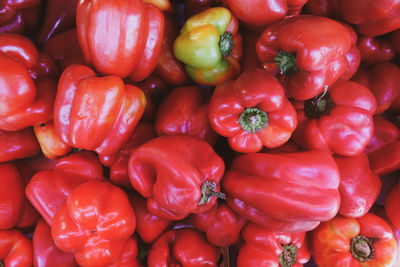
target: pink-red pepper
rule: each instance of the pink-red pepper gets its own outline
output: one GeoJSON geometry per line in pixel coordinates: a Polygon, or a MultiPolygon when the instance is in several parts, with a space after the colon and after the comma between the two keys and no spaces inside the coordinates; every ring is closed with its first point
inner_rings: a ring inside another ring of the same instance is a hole
{"type": "Polygon", "coordinates": [[[392,225],[399,229],[400,229],[400,183],[397,183],[392,187],[390,191],[386,197],[385,204],[385,210],[386,214],[390,221],[392,225]]]}
{"type": "Polygon", "coordinates": [[[193,212],[204,212],[210,209],[216,203],[217,197],[225,197],[219,190],[219,183],[224,172],[224,162],[215,152],[207,142],[190,136],[161,136],[146,143],[137,148],[130,156],[128,168],[130,180],[134,189],[147,199],[147,207],[150,212],[162,218],[174,220],[182,219],[193,212]]]}
{"type": "Polygon", "coordinates": [[[24,267],[29,267],[33,266],[33,260],[32,253],[33,255],[32,245],[32,241],[20,232],[14,229],[8,230],[0,230],[0,265],[7,267],[9,266],[24,267]]]}
{"type": "Polygon", "coordinates": [[[4,162],[22,158],[34,156],[40,152],[40,147],[33,131],[31,127],[25,128],[19,131],[6,131],[0,130],[0,162],[4,162]]]}
{"type": "Polygon", "coordinates": [[[373,117],[374,125],[374,134],[372,138],[365,149],[365,153],[369,154],[374,151],[388,144],[400,139],[400,130],[397,126],[393,124],[382,115],[378,115],[373,117]]]}

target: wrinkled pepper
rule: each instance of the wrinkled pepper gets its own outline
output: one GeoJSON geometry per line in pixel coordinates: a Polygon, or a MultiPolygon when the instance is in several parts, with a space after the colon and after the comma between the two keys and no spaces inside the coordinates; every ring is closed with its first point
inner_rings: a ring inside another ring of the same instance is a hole
{"type": "Polygon", "coordinates": [[[259,38],[256,47],[257,54],[265,69],[273,74],[278,76],[287,90],[288,96],[292,97],[297,100],[305,100],[316,96],[324,91],[325,86],[329,86],[343,75],[348,65],[346,55],[352,46],[351,41],[351,36],[347,28],[337,21],[328,18],[311,15],[299,15],[273,24],[267,27],[259,38]]]}
{"type": "Polygon", "coordinates": [[[71,65],[62,74],[59,80],[57,94],[54,106],[54,122],[56,131],[63,141],[71,146],[82,149],[93,150],[100,154],[109,155],[116,153],[125,144],[142,115],[146,104],[146,100],[143,92],[135,86],[126,84],[117,76],[96,77],[95,71],[83,65],[71,65]]]}
{"type": "Polygon", "coordinates": [[[371,213],[368,213],[362,217],[357,219],[339,216],[328,222],[322,223],[312,234],[313,258],[319,267],[359,266],[372,267],[378,266],[387,267],[392,266],[396,257],[397,249],[397,245],[391,227],[381,218],[371,213]]]}
{"type": "Polygon", "coordinates": [[[253,223],[248,223],[242,231],[242,236],[245,242],[245,243],[240,249],[237,260],[238,261],[237,266],[240,267],[258,266],[279,267],[302,267],[304,263],[308,262],[311,256],[311,254],[309,250],[305,232],[291,233],[279,232],[273,231],[253,223]]]}
{"type": "Polygon", "coordinates": [[[76,19],[78,38],[80,44],[87,63],[93,65],[98,72],[104,75],[115,75],[125,79],[128,75],[132,81],[139,81],[143,80],[151,74],[157,64],[161,49],[163,39],[164,27],[164,17],[159,8],[149,3],[145,3],[141,0],[126,0],[118,1],[100,0],[96,1],[90,0],[84,0],[78,2],[76,19]]]}
{"type": "Polygon", "coordinates": [[[216,203],[217,197],[223,198],[224,196],[219,190],[219,183],[223,175],[225,166],[223,160],[219,157],[208,143],[202,140],[188,136],[161,136],[146,143],[137,148],[131,155],[129,159],[128,171],[131,183],[134,189],[147,199],[147,207],[150,212],[162,218],[173,220],[179,220],[184,218],[192,212],[198,213],[207,211],[216,203]]]}
{"type": "Polygon", "coordinates": [[[374,96],[364,85],[349,81],[339,81],[316,97],[303,102],[298,102],[294,104],[297,110],[298,120],[298,125],[293,135],[293,139],[297,145],[305,149],[317,149],[345,156],[353,156],[361,154],[372,138],[374,129],[373,122],[373,115],[376,109],[376,101],[374,96]]]}
{"type": "Polygon", "coordinates": [[[235,78],[240,72],[240,66],[239,61],[242,54],[242,38],[238,30],[239,25],[237,20],[228,9],[221,7],[214,7],[197,14],[189,18],[185,23],[174,43],[173,48],[174,57],[186,64],[185,68],[190,77],[197,83],[205,85],[216,85],[228,80],[235,78]]]}
{"type": "Polygon", "coordinates": [[[327,221],[331,219],[337,214],[340,203],[340,195],[338,190],[340,181],[339,171],[333,158],[327,153],[319,151],[300,152],[276,154],[254,153],[241,155],[236,158],[222,180],[222,187],[226,196],[226,201],[231,208],[251,221],[275,231],[290,232],[301,232],[315,229],[321,221],[327,221]]]}
{"type": "Polygon", "coordinates": [[[186,135],[196,137],[205,141],[213,146],[219,136],[214,131],[210,124],[208,115],[209,113],[209,95],[206,94],[204,89],[194,86],[188,86],[186,87],[180,87],[176,88],[169,93],[166,98],[160,106],[158,110],[155,122],[155,129],[158,135],[186,135]]]}
{"type": "Polygon", "coordinates": [[[8,230],[0,230],[0,265],[5,267],[12,266],[25,267],[29,267],[33,266],[33,260],[32,253],[33,255],[32,245],[32,241],[27,237],[17,230],[13,229],[8,230]]]}
{"type": "Polygon", "coordinates": [[[270,148],[278,147],[288,141],[296,127],[297,123],[297,119],[295,109],[286,97],[283,89],[278,80],[269,73],[261,69],[254,69],[243,72],[235,81],[227,82],[216,87],[210,100],[209,119],[212,127],[219,134],[228,138],[229,145],[236,151],[247,153],[260,151],[264,146],[270,148]]]}

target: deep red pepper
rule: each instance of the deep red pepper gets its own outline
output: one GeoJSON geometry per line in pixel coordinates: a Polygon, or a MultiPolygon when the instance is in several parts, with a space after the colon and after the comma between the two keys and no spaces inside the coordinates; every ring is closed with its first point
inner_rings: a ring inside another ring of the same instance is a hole
{"type": "Polygon", "coordinates": [[[184,8],[183,13],[185,18],[188,18],[194,15],[212,7],[219,6],[222,4],[222,0],[187,0],[185,1],[184,2],[184,8]]]}
{"type": "Polygon", "coordinates": [[[336,155],[334,157],[340,173],[340,180],[339,191],[341,199],[339,214],[340,214],[346,217],[357,218],[364,216],[369,211],[379,195],[382,183],[379,177],[371,171],[369,164],[368,158],[365,153],[359,154],[361,155],[350,157],[344,157],[336,155]]]}
{"type": "Polygon", "coordinates": [[[385,175],[396,170],[400,169],[400,140],[398,140],[391,142],[368,154],[368,156],[371,166],[372,171],[378,175],[385,175]]]}
{"type": "Polygon", "coordinates": [[[385,145],[395,141],[400,138],[400,129],[389,121],[383,116],[382,115],[378,115],[373,117],[374,125],[374,134],[372,138],[365,149],[365,153],[369,154],[370,153],[376,150],[385,145]]]}
{"type": "Polygon", "coordinates": [[[381,38],[362,36],[362,34],[359,38],[357,45],[361,53],[362,63],[367,66],[375,65],[375,64],[383,62],[390,61],[395,57],[396,52],[393,46],[391,39],[385,38],[381,38]]]}
{"type": "Polygon", "coordinates": [[[392,32],[391,37],[392,44],[397,53],[400,54],[400,29],[397,30],[392,32]]]}
{"type": "Polygon", "coordinates": [[[208,142],[212,146],[214,145],[218,137],[211,126],[209,120],[209,95],[206,94],[204,89],[193,86],[189,86],[185,87],[178,87],[171,91],[163,102],[159,107],[155,122],[155,129],[158,135],[186,135],[196,137],[208,142]]]}
{"type": "Polygon", "coordinates": [[[74,259],[73,254],[69,254],[64,252],[60,250],[55,246],[54,241],[51,235],[51,229],[49,225],[42,219],[37,222],[33,237],[33,261],[35,267],[59,266],[68,267],[79,267],[74,259]]]}
{"type": "Polygon", "coordinates": [[[1,2],[0,11],[1,16],[0,21],[0,33],[30,33],[34,30],[39,26],[39,10],[42,0],[6,0],[1,2]]]}
{"type": "Polygon", "coordinates": [[[346,156],[352,156],[361,154],[373,136],[373,121],[372,117],[376,108],[376,100],[372,93],[365,87],[357,83],[348,81],[339,81],[326,91],[320,95],[312,99],[302,102],[296,103],[298,118],[298,126],[293,135],[293,140],[301,147],[307,149],[317,149],[346,156]]]}
{"type": "Polygon", "coordinates": [[[190,220],[193,225],[197,230],[205,232],[208,241],[212,244],[216,246],[225,247],[233,245],[238,244],[240,240],[240,233],[247,221],[246,218],[238,214],[234,211],[225,203],[218,203],[208,211],[203,213],[195,214],[190,214],[190,220]]]}
{"type": "Polygon", "coordinates": [[[260,34],[259,32],[248,29],[242,33],[243,37],[243,54],[240,63],[242,71],[243,72],[247,70],[248,70],[256,68],[262,68],[262,65],[258,58],[258,56],[256,52],[256,44],[260,34]]]}
{"type": "Polygon", "coordinates": [[[288,141],[297,124],[297,120],[294,108],[285,96],[284,91],[278,80],[266,71],[259,69],[254,69],[243,72],[236,81],[230,81],[217,86],[210,100],[209,117],[211,125],[216,132],[221,135],[227,137],[230,145],[235,151],[247,153],[260,151],[264,146],[270,148],[277,147],[288,141]]]}
{"type": "Polygon", "coordinates": [[[14,229],[9,230],[0,230],[0,265],[8,267],[9,266],[17,266],[26,267],[33,266],[32,253],[32,241],[20,232],[14,229]]]}
{"type": "Polygon", "coordinates": [[[351,40],[351,47],[349,51],[347,52],[345,56],[347,61],[347,67],[345,71],[341,77],[340,78],[342,79],[349,80],[357,71],[360,65],[361,61],[361,53],[359,47],[357,47],[358,36],[355,30],[349,25],[345,23],[341,23],[347,29],[350,34],[351,40]]]}
{"type": "Polygon", "coordinates": [[[154,242],[148,256],[148,267],[167,266],[204,267],[217,267],[218,251],[216,247],[209,244],[201,233],[193,229],[187,228],[176,230],[172,230],[165,233],[158,239],[154,242]]]}
{"type": "Polygon", "coordinates": [[[254,153],[241,155],[236,158],[222,180],[222,184],[228,205],[234,210],[254,222],[272,230],[290,232],[299,232],[312,230],[318,226],[320,222],[332,219],[338,211],[340,203],[339,187],[340,179],[339,171],[332,157],[327,153],[319,151],[300,152],[276,154],[254,153]]]}
{"type": "Polygon", "coordinates": [[[40,147],[38,143],[32,128],[31,127],[16,131],[12,131],[14,132],[0,130],[0,162],[4,162],[22,158],[34,156],[40,152],[40,147]]]}
{"type": "Polygon", "coordinates": [[[240,267],[257,266],[280,267],[302,267],[304,263],[308,262],[311,256],[311,254],[309,250],[305,232],[294,233],[276,232],[253,223],[248,223],[242,232],[242,236],[245,242],[245,243],[240,249],[237,260],[237,266],[240,267]]]}
{"type": "Polygon", "coordinates": [[[256,47],[257,54],[265,69],[275,75],[279,75],[290,97],[300,100],[305,100],[316,96],[324,91],[325,86],[329,86],[344,74],[348,65],[346,55],[352,47],[351,36],[347,28],[337,21],[328,18],[311,15],[299,15],[273,24],[267,27],[259,38],[256,47]]]}
{"type": "Polygon", "coordinates": [[[162,218],[174,220],[182,219],[191,213],[205,212],[211,208],[216,202],[216,196],[223,198],[223,194],[219,190],[219,183],[224,172],[224,162],[214,151],[208,143],[202,140],[188,136],[161,136],[150,141],[142,145],[130,155],[128,169],[131,183],[134,189],[147,199],[147,207],[150,212],[162,218]]]}
{"type": "Polygon", "coordinates": [[[39,172],[33,177],[25,189],[26,195],[32,204],[50,226],[51,225],[55,214],[58,209],[65,201],[74,188],[86,181],[103,177],[103,169],[96,156],[94,153],[87,151],[81,151],[59,159],[52,170],[47,170],[39,172]]]}
{"type": "Polygon", "coordinates": [[[397,183],[392,187],[390,191],[386,197],[385,204],[385,208],[386,214],[390,221],[392,225],[399,229],[400,229],[400,183],[397,183]]]}
{"type": "Polygon", "coordinates": [[[309,13],[315,15],[329,17],[337,19],[341,19],[341,10],[340,1],[334,0],[310,0],[306,3],[305,8],[305,10],[309,13]]]}

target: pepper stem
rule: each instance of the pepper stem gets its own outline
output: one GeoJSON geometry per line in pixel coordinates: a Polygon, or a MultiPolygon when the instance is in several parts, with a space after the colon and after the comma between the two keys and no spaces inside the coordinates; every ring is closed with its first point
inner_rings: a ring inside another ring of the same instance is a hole
{"type": "Polygon", "coordinates": [[[231,33],[230,32],[226,32],[220,37],[219,46],[222,56],[226,57],[230,55],[233,48],[233,38],[231,33]]]}
{"type": "Polygon", "coordinates": [[[0,263],[0,267],[5,267],[5,266],[1,260],[0,263]]]}
{"type": "Polygon", "coordinates": [[[309,118],[314,119],[318,119],[325,115],[329,114],[333,107],[335,106],[332,99],[327,91],[328,91],[328,86],[325,86],[324,92],[313,98],[305,101],[304,104],[304,109],[305,115],[309,118]]]}
{"type": "Polygon", "coordinates": [[[282,249],[282,253],[279,256],[279,262],[281,267],[290,267],[296,263],[297,251],[297,247],[292,244],[288,244],[290,245],[282,245],[283,251],[282,249]]]}
{"type": "Polygon", "coordinates": [[[277,64],[281,75],[285,75],[283,74],[290,75],[295,73],[299,70],[298,69],[296,65],[296,55],[285,51],[284,50],[280,50],[275,58],[275,61],[277,64]]]}
{"type": "Polygon", "coordinates": [[[368,238],[362,235],[358,235],[351,240],[351,246],[350,250],[353,257],[361,262],[365,262],[374,259],[374,251],[375,253],[373,246],[373,239],[368,238]]]}
{"type": "Polygon", "coordinates": [[[199,205],[205,204],[209,203],[212,197],[217,197],[223,199],[225,199],[225,194],[224,194],[221,192],[216,191],[217,189],[217,185],[215,182],[206,180],[201,186],[202,194],[202,196],[200,200],[199,201],[199,205]]]}
{"type": "Polygon", "coordinates": [[[266,112],[261,110],[257,108],[246,108],[241,114],[239,118],[239,122],[243,130],[251,133],[255,133],[260,131],[267,127],[268,125],[268,117],[266,112]]]}

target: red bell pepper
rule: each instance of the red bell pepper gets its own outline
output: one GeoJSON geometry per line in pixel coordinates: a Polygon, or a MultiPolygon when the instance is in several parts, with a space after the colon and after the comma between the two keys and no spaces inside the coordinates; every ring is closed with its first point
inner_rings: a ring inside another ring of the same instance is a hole
{"type": "Polygon", "coordinates": [[[222,4],[222,0],[185,0],[184,3],[184,8],[183,13],[185,18],[188,18],[194,15],[212,7],[220,6],[222,4]]]}
{"type": "Polygon", "coordinates": [[[35,267],[59,266],[68,267],[79,267],[74,259],[74,255],[66,253],[60,250],[55,246],[54,241],[51,235],[51,229],[47,223],[42,219],[40,219],[37,224],[33,236],[33,261],[35,267]]]}
{"type": "Polygon", "coordinates": [[[86,62],[93,65],[99,73],[106,75],[114,75],[124,78],[128,76],[134,81],[140,81],[145,79],[153,71],[157,64],[161,49],[164,30],[164,20],[163,13],[155,6],[149,3],[145,3],[141,0],[129,0],[115,1],[103,0],[97,1],[85,0],[78,2],[76,20],[78,37],[86,62]]]}
{"type": "Polygon", "coordinates": [[[217,267],[218,251],[216,247],[209,244],[201,233],[193,229],[187,228],[176,230],[172,230],[165,233],[153,243],[148,256],[148,267],[165,266],[204,267],[217,267]]]}
{"type": "Polygon", "coordinates": [[[14,132],[0,130],[0,162],[4,162],[22,158],[34,156],[40,152],[40,147],[38,143],[32,128],[26,128],[19,131],[12,131],[14,132]]]}
{"type": "Polygon", "coordinates": [[[316,96],[324,91],[325,86],[329,86],[342,76],[348,65],[346,55],[352,47],[351,40],[351,36],[347,28],[337,21],[324,17],[309,15],[299,15],[273,24],[267,27],[262,34],[259,39],[256,46],[258,56],[265,69],[275,75],[279,75],[290,96],[298,100],[305,100],[316,96]]]}
{"type": "Polygon", "coordinates": [[[399,229],[400,229],[400,183],[394,185],[391,189],[386,197],[385,204],[385,208],[386,214],[390,221],[392,225],[399,229]]]}
{"type": "Polygon", "coordinates": [[[54,100],[56,92],[56,83],[48,78],[36,79],[35,82],[32,78],[37,71],[30,72],[38,64],[40,64],[39,55],[33,43],[27,38],[21,35],[11,34],[0,34],[0,76],[3,81],[2,86],[2,93],[0,97],[0,129],[10,131],[17,131],[36,124],[48,121],[52,117],[54,100]]]}
{"type": "Polygon", "coordinates": [[[275,231],[292,232],[300,232],[312,230],[318,226],[321,221],[328,221],[336,215],[340,204],[339,186],[340,178],[339,171],[333,158],[327,153],[319,151],[309,151],[284,154],[271,154],[259,153],[245,154],[236,158],[222,180],[222,184],[228,205],[235,211],[256,223],[275,231]]]}
{"type": "Polygon", "coordinates": [[[361,54],[360,50],[357,46],[358,35],[357,34],[353,28],[349,25],[345,23],[341,23],[347,29],[350,34],[351,40],[351,47],[349,51],[347,52],[345,56],[347,61],[347,67],[344,73],[343,74],[340,78],[342,79],[349,80],[357,71],[360,65],[361,61],[361,54]]]}
{"type": "Polygon", "coordinates": [[[391,37],[392,44],[396,52],[400,54],[400,29],[397,30],[392,32],[391,37]]]}
{"type": "Polygon", "coordinates": [[[52,37],[43,45],[43,49],[58,65],[61,70],[63,70],[70,65],[75,64],[85,64],[83,53],[79,44],[76,29],[72,29],[65,32],[59,34],[52,37]]]}
{"type": "Polygon", "coordinates": [[[396,52],[393,46],[391,39],[385,38],[378,38],[374,37],[360,36],[357,45],[360,50],[363,64],[369,66],[384,62],[391,61],[395,56],[396,52]]]}
{"type": "Polygon", "coordinates": [[[390,226],[381,218],[371,213],[368,213],[362,217],[357,219],[339,216],[328,222],[322,223],[312,234],[313,254],[313,258],[319,267],[360,266],[370,267],[381,266],[391,267],[396,257],[397,247],[396,241],[393,236],[393,232],[390,226]]]}
{"type": "Polygon", "coordinates": [[[339,214],[351,218],[358,218],[364,216],[369,211],[379,195],[381,188],[381,181],[379,177],[370,170],[368,158],[365,153],[359,154],[361,155],[350,157],[344,157],[335,155],[334,157],[340,173],[340,180],[339,191],[341,199],[339,214]]]}
{"type": "Polygon", "coordinates": [[[282,19],[286,16],[294,16],[299,14],[303,6],[308,0],[286,0],[288,1],[270,0],[223,0],[223,2],[238,18],[240,20],[252,26],[257,26],[264,27],[278,21],[282,19]]]}
{"type": "Polygon", "coordinates": [[[103,169],[96,156],[94,153],[87,151],[81,151],[59,159],[52,170],[47,170],[39,172],[33,177],[25,189],[25,192],[28,199],[49,225],[51,225],[55,214],[59,208],[65,201],[75,187],[90,180],[103,177],[103,169]]]}
{"type": "Polygon", "coordinates": [[[127,189],[131,189],[132,187],[130,183],[128,172],[128,163],[129,157],[136,148],[148,141],[156,137],[156,134],[153,126],[151,123],[143,122],[139,122],[135,129],[133,133],[130,137],[128,141],[121,150],[117,153],[109,156],[99,155],[99,159],[102,164],[110,168],[110,180],[114,183],[118,185],[122,186],[127,189]]]}
{"type": "Polygon", "coordinates": [[[139,263],[137,256],[138,256],[138,247],[137,243],[134,238],[130,238],[124,242],[122,251],[119,257],[116,262],[108,266],[111,267],[142,267],[139,263]]]}
{"type": "Polygon", "coordinates": [[[14,227],[18,222],[21,216],[22,212],[24,196],[24,185],[21,178],[19,171],[13,163],[0,163],[0,172],[2,176],[0,180],[0,230],[8,229],[14,227]]]}
{"type": "Polygon", "coordinates": [[[173,44],[177,36],[179,35],[180,25],[177,18],[170,16],[164,15],[165,20],[164,37],[163,37],[161,50],[157,65],[154,71],[155,75],[156,74],[166,82],[169,84],[176,86],[186,84],[190,82],[189,78],[182,63],[174,57],[173,50],[173,44]]]}
{"type": "Polygon", "coordinates": [[[341,17],[341,7],[340,5],[341,1],[333,0],[308,0],[305,6],[305,9],[308,13],[319,16],[323,16],[338,19],[342,18],[341,17]]]}
{"type": "Polygon", "coordinates": [[[379,115],[373,117],[374,125],[374,134],[372,138],[365,149],[365,153],[369,154],[374,151],[386,145],[399,139],[400,139],[400,129],[385,118],[384,116],[379,115]]]}
{"type": "Polygon", "coordinates": [[[36,38],[36,43],[42,44],[46,42],[53,36],[58,33],[64,32],[74,27],[76,18],[76,11],[78,0],[47,0],[46,12],[44,21],[40,31],[36,38]]]}
{"type": "Polygon", "coordinates": [[[243,72],[247,70],[253,69],[256,68],[262,68],[262,65],[258,58],[258,56],[256,52],[256,44],[260,34],[259,32],[247,29],[243,33],[243,54],[240,63],[242,71],[243,72]]]}
{"type": "Polygon", "coordinates": [[[1,16],[0,21],[0,33],[27,33],[31,32],[37,28],[40,20],[39,17],[40,6],[42,1],[40,0],[21,0],[17,1],[9,0],[5,0],[0,7],[0,12],[1,16]]]}
{"type": "Polygon", "coordinates": [[[71,151],[71,147],[63,141],[62,142],[61,138],[57,135],[53,120],[43,123],[34,126],[34,131],[37,139],[39,143],[43,154],[47,157],[51,159],[56,159],[67,154],[71,151]]]}
{"type": "Polygon", "coordinates": [[[351,24],[355,24],[357,30],[360,34],[368,36],[376,36],[385,34],[400,28],[400,3],[396,0],[386,0],[377,2],[374,0],[348,0],[344,1],[340,1],[341,7],[341,13],[344,20],[351,24]]]}
{"type": "Polygon", "coordinates": [[[371,69],[365,70],[360,68],[352,79],[354,81],[364,85],[369,88],[374,95],[377,101],[377,108],[375,114],[381,114],[385,111],[389,109],[395,110],[400,108],[400,81],[398,78],[400,75],[400,68],[394,64],[389,62],[375,64],[371,69]]]}
{"type": "Polygon", "coordinates": [[[0,265],[8,267],[9,266],[19,266],[24,267],[33,266],[32,253],[32,241],[25,236],[20,232],[14,229],[9,230],[0,230],[0,265]]]}
{"type": "Polygon", "coordinates": [[[131,203],[135,213],[136,221],[136,232],[144,242],[149,243],[153,242],[171,225],[172,221],[165,219],[159,217],[149,212],[146,205],[146,199],[136,193],[133,193],[129,195],[131,203]]]}
{"type": "Polygon", "coordinates": [[[209,114],[209,98],[202,88],[191,86],[186,87],[179,87],[170,92],[164,101],[159,107],[155,122],[155,129],[158,135],[186,135],[196,137],[205,141],[213,146],[219,136],[214,131],[210,124],[208,116],[209,114]]]}
{"type": "Polygon", "coordinates": [[[347,156],[353,156],[361,154],[373,136],[373,117],[376,107],[376,100],[372,93],[365,87],[357,83],[348,81],[339,81],[327,90],[314,98],[303,102],[299,102],[295,104],[298,116],[298,126],[293,135],[293,139],[298,146],[307,149],[316,149],[347,156]]]}
{"type": "Polygon", "coordinates": [[[240,249],[237,260],[237,267],[259,266],[282,267],[290,266],[297,267],[302,267],[304,263],[308,262],[311,256],[311,254],[309,250],[305,232],[294,233],[276,232],[253,223],[248,223],[242,232],[242,236],[245,242],[245,243],[240,249]]]}
{"type": "Polygon", "coordinates": [[[400,139],[396,140],[396,141],[389,143],[374,151],[368,154],[368,156],[371,166],[371,170],[376,174],[381,176],[400,169],[400,139]]]}
{"type": "Polygon", "coordinates": [[[162,218],[173,220],[177,220],[182,219],[194,211],[196,213],[208,211],[215,203],[217,199],[216,196],[223,198],[224,196],[219,190],[219,183],[224,172],[224,162],[214,151],[210,145],[204,141],[193,137],[185,136],[161,136],[150,141],[142,145],[130,155],[128,169],[131,183],[135,190],[139,192],[143,197],[147,198],[147,207],[150,212],[162,218]]]}
{"type": "Polygon", "coordinates": [[[238,244],[240,240],[240,233],[247,221],[246,218],[238,214],[234,211],[225,203],[218,203],[208,211],[203,213],[195,214],[190,214],[190,220],[193,225],[197,230],[202,231],[206,233],[207,240],[212,244],[216,246],[225,247],[233,245],[238,244]]]}
{"type": "Polygon", "coordinates": [[[236,81],[230,81],[217,86],[210,100],[209,117],[211,125],[216,132],[221,135],[227,137],[230,145],[235,151],[248,153],[260,151],[264,146],[270,148],[277,147],[288,141],[297,124],[296,113],[292,105],[285,96],[284,91],[279,81],[266,71],[259,69],[254,69],[243,72],[236,81]]]}
{"type": "Polygon", "coordinates": [[[146,102],[144,94],[140,89],[132,85],[125,84],[120,78],[115,76],[97,77],[92,69],[82,65],[72,65],[65,70],[59,80],[57,94],[54,106],[54,122],[57,132],[63,141],[72,146],[78,148],[93,150],[100,154],[109,155],[117,153],[127,141],[143,113],[146,102]]]}
{"type": "Polygon", "coordinates": [[[119,260],[120,256],[124,249],[125,241],[131,237],[135,230],[135,215],[125,191],[105,181],[93,180],[80,185],[74,189],[55,214],[51,228],[51,233],[57,247],[67,253],[73,253],[78,264],[82,266],[109,266],[119,260]]]}

